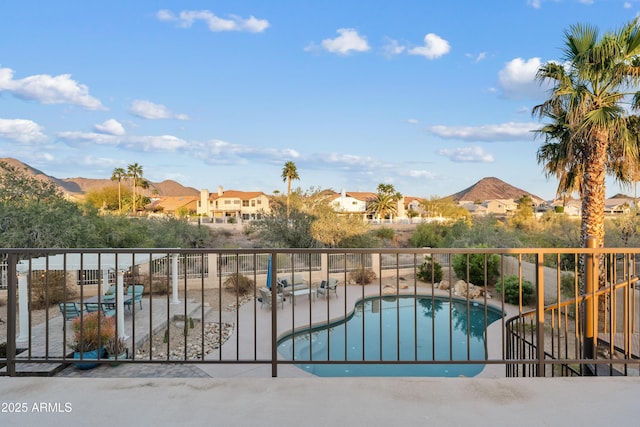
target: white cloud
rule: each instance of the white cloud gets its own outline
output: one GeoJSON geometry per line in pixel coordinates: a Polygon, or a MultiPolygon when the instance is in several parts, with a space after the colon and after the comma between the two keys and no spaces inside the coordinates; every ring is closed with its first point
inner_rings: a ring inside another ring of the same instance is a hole
{"type": "Polygon", "coordinates": [[[42,132],[42,127],[36,123],[30,120],[20,119],[0,119],[0,139],[8,139],[23,144],[36,143],[45,141],[46,137],[42,132]]]}
{"type": "Polygon", "coordinates": [[[103,124],[98,124],[94,125],[94,130],[97,132],[107,134],[120,136],[125,134],[126,132],[124,128],[121,123],[114,119],[109,119],[102,123],[103,124]]]}
{"type": "Polygon", "coordinates": [[[462,148],[446,149],[442,149],[438,151],[438,154],[447,157],[454,162],[462,162],[485,163],[489,163],[495,161],[492,155],[484,152],[484,150],[480,147],[460,147],[462,148]]]}
{"type": "Polygon", "coordinates": [[[66,131],[57,133],[58,140],[59,139],[70,145],[84,144],[86,143],[102,145],[112,145],[116,146],[120,144],[121,140],[119,136],[100,133],[72,131],[66,131]]]}
{"type": "Polygon", "coordinates": [[[75,145],[90,144],[119,146],[133,151],[152,152],[172,152],[188,148],[190,143],[182,139],[171,135],[149,136],[140,136],[110,135],[101,133],[69,131],[71,132],[61,132],[56,135],[59,139],[70,145],[75,145]]]}
{"type": "Polygon", "coordinates": [[[485,59],[486,59],[487,54],[486,52],[482,52],[478,54],[466,54],[464,55],[470,58],[475,62],[477,63],[482,61],[485,59]]]}
{"type": "Polygon", "coordinates": [[[52,76],[44,74],[30,76],[17,80],[13,79],[14,71],[8,68],[0,68],[0,92],[4,91],[8,92],[21,99],[37,101],[43,104],[68,104],[77,105],[89,110],[103,110],[105,109],[99,100],[89,95],[89,90],[87,86],[79,83],[72,79],[70,74],[64,74],[56,76],[52,76]]]}
{"type": "Polygon", "coordinates": [[[297,159],[301,156],[296,150],[286,148],[284,149],[279,149],[259,147],[253,147],[239,144],[235,144],[225,141],[217,139],[198,144],[193,144],[188,148],[197,157],[202,159],[206,162],[212,164],[248,164],[250,159],[266,159],[280,162],[282,158],[297,159]]]}
{"type": "Polygon", "coordinates": [[[169,119],[188,120],[188,116],[184,114],[176,114],[162,104],[158,104],[145,100],[134,100],[130,108],[130,113],[141,118],[154,120],[159,119],[169,119]]]}
{"type": "Polygon", "coordinates": [[[390,57],[401,54],[406,50],[406,47],[402,45],[396,40],[387,38],[386,42],[382,49],[384,57],[390,57]]]}
{"type": "Polygon", "coordinates": [[[538,9],[542,6],[541,5],[542,0],[528,0],[528,4],[532,6],[534,8],[538,9]]]}
{"type": "Polygon", "coordinates": [[[408,119],[405,121],[410,124],[417,124],[420,122],[416,119],[412,118],[408,119]]]}
{"type": "Polygon", "coordinates": [[[416,47],[409,50],[408,53],[412,55],[417,55],[426,57],[428,59],[435,59],[440,57],[446,54],[450,51],[450,46],[448,42],[437,35],[432,33],[428,33],[424,38],[424,46],[416,47]]]}
{"type": "Polygon", "coordinates": [[[532,139],[533,135],[532,131],[539,128],[539,124],[522,122],[509,122],[501,124],[478,126],[477,127],[469,126],[447,126],[439,125],[430,127],[428,131],[442,138],[472,141],[483,141],[487,142],[504,141],[528,141],[532,139]]]}
{"type": "Polygon", "coordinates": [[[430,171],[420,170],[409,170],[406,172],[401,172],[402,175],[405,175],[410,177],[413,178],[434,179],[437,175],[434,173],[430,171]]]}
{"type": "Polygon", "coordinates": [[[356,30],[347,28],[342,28],[337,30],[339,36],[333,39],[325,39],[321,41],[322,48],[329,52],[341,55],[347,55],[353,52],[365,52],[370,50],[366,37],[360,36],[356,30]]]}
{"type": "Polygon", "coordinates": [[[180,138],[170,135],[162,135],[158,136],[139,136],[127,137],[122,140],[121,144],[127,148],[135,151],[154,152],[174,152],[188,147],[189,146],[188,142],[180,138]]]}
{"type": "Polygon", "coordinates": [[[540,58],[535,57],[525,61],[521,58],[516,58],[507,63],[503,69],[498,72],[499,83],[505,96],[509,98],[520,98],[540,95],[543,90],[535,78],[537,72],[541,64],[540,58]]]}
{"type": "Polygon", "coordinates": [[[253,16],[245,19],[235,15],[230,15],[228,19],[218,17],[210,11],[206,10],[189,10],[181,11],[178,16],[174,15],[171,11],[165,9],[157,12],[156,16],[158,20],[165,22],[176,22],[179,26],[188,28],[192,26],[195,21],[204,21],[211,32],[234,31],[242,31],[256,33],[264,32],[270,25],[268,21],[264,19],[258,19],[253,16]]]}
{"type": "Polygon", "coordinates": [[[632,4],[629,2],[625,2],[623,6],[626,9],[628,9],[632,7],[632,4]]]}

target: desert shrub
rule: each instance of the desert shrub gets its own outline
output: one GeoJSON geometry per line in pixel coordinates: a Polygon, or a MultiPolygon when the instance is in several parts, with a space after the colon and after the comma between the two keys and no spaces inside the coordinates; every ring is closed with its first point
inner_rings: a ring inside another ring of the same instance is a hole
{"type": "Polygon", "coordinates": [[[235,273],[227,278],[223,283],[224,288],[229,291],[241,296],[249,294],[254,288],[254,282],[249,278],[245,276],[238,273],[235,273]]]}
{"type": "Polygon", "coordinates": [[[147,289],[149,289],[148,293],[152,293],[154,295],[166,295],[170,292],[171,286],[170,282],[165,279],[156,279],[158,280],[153,280],[150,287],[145,287],[145,293],[147,293],[147,289]]]}
{"type": "MultiPolygon", "coordinates": [[[[505,302],[516,305],[520,305],[520,285],[518,276],[513,275],[505,278],[504,283],[500,281],[496,284],[496,292],[502,295],[503,289],[503,283],[504,285],[504,298],[505,302]]],[[[534,299],[534,289],[532,284],[529,280],[522,279],[522,291],[521,296],[523,305],[529,305],[534,299]]]]}
{"type": "Polygon", "coordinates": [[[386,239],[390,240],[394,238],[395,234],[395,231],[391,228],[385,227],[381,227],[376,230],[375,229],[374,235],[379,238],[382,239],[386,239]]]}
{"type": "Polygon", "coordinates": [[[98,311],[76,318],[72,322],[72,337],[68,347],[77,352],[84,352],[94,350],[104,346],[115,336],[115,318],[107,316],[98,311]]]}
{"type": "Polygon", "coordinates": [[[456,275],[459,279],[466,280],[472,283],[480,286],[492,284],[494,283],[499,274],[499,267],[500,259],[498,255],[494,254],[457,254],[453,256],[452,266],[456,275]],[[488,281],[485,283],[485,276],[488,281]],[[467,269],[468,271],[468,280],[467,279],[467,269]],[[486,264],[486,272],[485,269],[485,262],[486,264]]]}
{"type": "Polygon", "coordinates": [[[425,262],[421,264],[418,268],[417,277],[422,281],[435,283],[441,281],[443,275],[441,265],[437,262],[430,256],[425,256],[425,262]]]}
{"type": "Polygon", "coordinates": [[[367,269],[363,267],[349,272],[349,280],[354,282],[358,284],[365,285],[373,282],[377,277],[374,271],[370,269],[367,269]]]}
{"type": "Polygon", "coordinates": [[[571,298],[575,297],[575,279],[573,273],[561,273],[561,293],[566,297],[571,298]]]}
{"type": "Polygon", "coordinates": [[[35,310],[43,309],[50,305],[54,305],[71,299],[76,296],[76,292],[74,288],[66,285],[66,277],[64,271],[59,271],[52,270],[45,272],[34,272],[31,277],[31,308],[35,310]]]}

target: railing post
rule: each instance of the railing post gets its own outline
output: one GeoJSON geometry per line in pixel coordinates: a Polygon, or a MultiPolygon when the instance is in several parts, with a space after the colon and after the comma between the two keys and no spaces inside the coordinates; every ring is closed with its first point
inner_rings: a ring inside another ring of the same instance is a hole
{"type": "Polygon", "coordinates": [[[6,349],[7,367],[7,372],[9,376],[16,376],[16,330],[17,326],[16,321],[16,311],[17,301],[16,297],[17,275],[17,257],[15,253],[10,253],[8,256],[7,278],[8,284],[7,317],[7,345],[6,349]]]}
{"type": "Polygon", "coordinates": [[[537,377],[545,377],[545,328],[544,295],[544,254],[538,253],[536,256],[536,315],[537,351],[537,363],[538,367],[537,372],[537,377]]]}
{"type": "MultiPolygon", "coordinates": [[[[595,258],[593,253],[587,253],[585,257],[585,316],[585,321],[583,345],[583,357],[586,359],[594,359],[594,321],[595,299],[594,295],[595,283],[598,277],[597,267],[594,262],[595,258]]],[[[596,248],[597,244],[597,239],[591,236],[587,238],[586,244],[587,248],[596,248]]]]}
{"type": "Polygon", "coordinates": [[[278,307],[277,298],[278,287],[277,283],[278,259],[276,252],[272,252],[270,255],[272,261],[271,264],[271,270],[270,274],[271,280],[271,296],[272,300],[271,305],[271,355],[272,377],[277,377],[277,368],[278,370],[277,361],[278,356],[277,347],[277,311],[278,307]]]}

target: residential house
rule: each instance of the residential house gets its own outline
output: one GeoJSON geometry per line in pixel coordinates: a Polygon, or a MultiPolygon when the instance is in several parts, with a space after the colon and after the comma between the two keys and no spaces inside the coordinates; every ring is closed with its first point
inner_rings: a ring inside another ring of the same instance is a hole
{"type": "Polygon", "coordinates": [[[153,199],[153,201],[145,207],[145,211],[173,216],[177,216],[183,214],[191,215],[195,214],[197,210],[198,198],[197,196],[163,196],[153,199]]]}
{"type": "Polygon", "coordinates": [[[471,201],[460,201],[459,204],[464,207],[473,215],[509,215],[516,212],[518,204],[514,199],[494,199],[490,200],[486,200],[479,204],[471,201]]]}
{"type": "Polygon", "coordinates": [[[418,216],[422,216],[427,213],[425,212],[423,201],[424,203],[425,199],[417,197],[411,196],[404,196],[403,201],[404,210],[407,214],[410,212],[414,212],[418,214],[418,216]]]}
{"type": "Polygon", "coordinates": [[[608,215],[626,214],[630,212],[631,207],[634,203],[633,198],[623,197],[613,197],[615,198],[605,199],[605,214],[608,215]]]}
{"type": "Polygon", "coordinates": [[[219,185],[217,193],[211,193],[205,189],[201,190],[200,199],[197,204],[197,214],[218,220],[226,221],[232,218],[236,221],[247,221],[260,218],[265,213],[270,212],[268,196],[262,192],[249,192],[233,190],[229,190],[223,191],[223,187],[219,185]]]}
{"type": "Polygon", "coordinates": [[[341,193],[334,193],[328,196],[329,202],[335,211],[341,214],[351,214],[362,215],[363,219],[366,219],[367,204],[369,200],[374,199],[377,193],[367,192],[347,192],[343,189],[341,193]]]}

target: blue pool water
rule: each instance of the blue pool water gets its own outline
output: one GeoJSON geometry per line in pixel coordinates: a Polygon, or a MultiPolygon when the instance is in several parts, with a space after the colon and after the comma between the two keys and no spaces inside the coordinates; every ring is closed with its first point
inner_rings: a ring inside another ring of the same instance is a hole
{"type": "Polygon", "coordinates": [[[459,364],[348,364],[353,360],[374,362],[379,361],[399,360],[403,361],[476,360],[485,359],[485,341],[484,333],[486,326],[502,317],[502,312],[476,303],[428,297],[400,296],[369,298],[358,303],[353,314],[348,319],[323,327],[297,332],[280,340],[278,346],[279,353],[289,360],[300,360],[299,367],[317,376],[331,377],[382,376],[476,376],[485,365],[459,364]],[[328,361],[345,363],[332,364],[304,363],[310,361],[328,361]]]}

